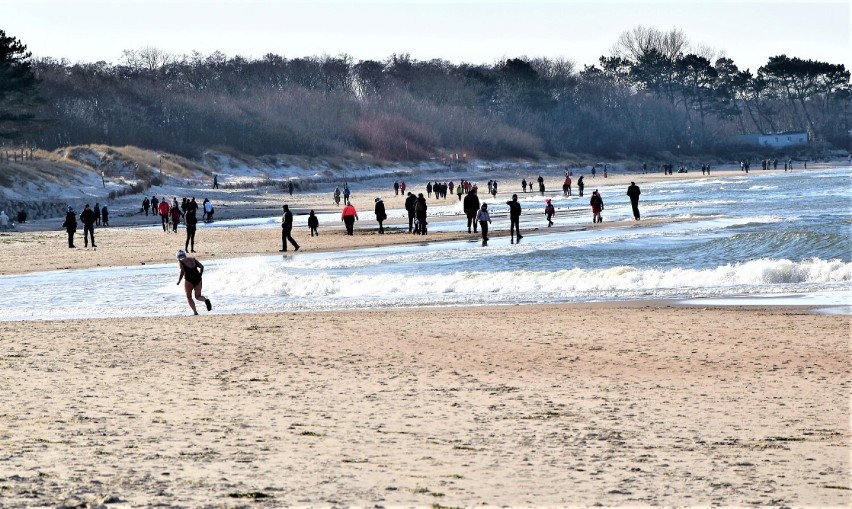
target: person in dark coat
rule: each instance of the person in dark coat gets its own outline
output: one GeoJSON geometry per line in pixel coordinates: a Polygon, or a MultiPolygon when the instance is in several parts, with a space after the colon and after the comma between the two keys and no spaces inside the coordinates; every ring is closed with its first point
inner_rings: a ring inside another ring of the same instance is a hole
{"type": "Polygon", "coordinates": [[[408,214],[409,228],[409,233],[412,233],[415,214],[415,204],[417,200],[416,196],[412,193],[408,191],[407,197],[405,203],[405,208],[408,214]]]}
{"type": "Polygon", "coordinates": [[[415,233],[422,235],[427,235],[427,212],[428,206],[425,198],[422,193],[419,193],[415,203],[415,212],[416,226],[415,233]]]}
{"type": "Polygon", "coordinates": [[[385,205],[380,197],[375,197],[375,213],[376,219],[379,224],[379,234],[384,234],[383,222],[387,217],[385,209],[385,205]]]}
{"type": "Polygon", "coordinates": [[[84,226],[84,247],[88,247],[88,240],[91,236],[92,247],[96,248],[94,237],[94,227],[96,219],[95,213],[91,208],[89,204],[86,204],[80,215],[80,220],[84,226]]]}
{"type": "Polygon", "coordinates": [[[522,209],[520,204],[517,200],[517,194],[512,194],[512,200],[506,202],[509,207],[510,227],[510,237],[511,243],[515,243],[515,236],[518,242],[523,238],[519,230],[519,221],[522,209]]]}
{"type": "Polygon", "coordinates": [[[74,241],[74,236],[76,231],[77,225],[76,215],[72,206],[68,206],[65,220],[62,227],[65,228],[68,234],[68,248],[75,248],[74,241]]]}
{"type": "Polygon", "coordinates": [[[467,225],[468,233],[471,233],[471,227],[473,228],[472,232],[477,234],[477,222],[476,218],[477,214],[480,209],[480,202],[476,192],[471,192],[466,195],[463,202],[463,209],[467,217],[467,225]]]}
{"type": "Polygon", "coordinates": [[[287,204],[283,205],[282,226],[282,246],[281,252],[287,252],[287,242],[289,241],[294,246],[294,250],[298,251],[300,248],[299,244],[292,238],[293,216],[287,204]]]}
{"type": "Polygon", "coordinates": [[[602,199],[597,189],[592,194],[590,201],[590,205],[592,210],[593,216],[593,223],[602,223],[602,218],[601,214],[604,207],[602,199]]]}
{"type": "Polygon", "coordinates": [[[583,195],[584,187],[583,176],[580,176],[577,182],[578,192],[579,190],[579,196],[582,197],[583,195]]]}
{"type": "Polygon", "coordinates": [[[146,216],[150,215],[149,214],[150,204],[149,198],[145,197],[142,203],[142,208],[144,211],[146,216]]]}
{"type": "Polygon", "coordinates": [[[95,220],[95,224],[99,226],[101,225],[101,209],[99,205],[99,203],[96,203],[93,209],[92,208],[94,215],[95,220]]]}
{"type": "Polygon", "coordinates": [[[194,243],[197,226],[197,220],[196,209],[189,207],[184,217],[186,228],[186,233],[185,250],[194,253],[194,243]]]}
{"type": "Polygon", "coordinates": [[[318,236],[318,219],[315,214],[314,210],[311,210],[307,221],[309,229],[310,229],[311,237],[318,236]]]}
{"type": "Polygon", "coordinates": [[[109,226],[109,213],[108,209],[106,205],[105,205],[101,207],[102,222],[103,226],[109,226]]]}
{"type": "Polygon", "coordinates": [[[631,184],[628,188],[626,193],[630,200],[634,217],[634,220],[640,220],[640,214],[638,206],[639,196],[641,193],[640,189],[635,183],[631,181],[631,184]]]}

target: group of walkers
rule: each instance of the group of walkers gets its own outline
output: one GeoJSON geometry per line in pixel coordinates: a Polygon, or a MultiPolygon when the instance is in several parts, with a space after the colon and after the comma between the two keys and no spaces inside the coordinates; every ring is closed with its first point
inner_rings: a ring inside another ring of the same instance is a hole
{"type": "Polygon", "coordinates": [[[205,198],[200,207],[194,198],[183,198],[180,205],[175,196],[170,204],[163,196],[158,203],[156,196],[152,196],[150,201],[146,196],[142,203],[142,209],[146,216],[151,212],[155,217],[159,216],[163,231],[176,233],[180,222],[184,223],[186,231],[185,250],[189,252],[195,252],[194,246],[198,220],[198,210],[201,209],[202,219],[206,222],[211,222],[214,211],[212,204],[209,199],[205,198]]]}
{"type": "MultiPolygon", "coordinates": [[[[79,219],[83,225],[84,237],[84,247],[88,248],[89,241],[91,241],[92,248],[96,248],[94,233],[94,226],[109,226],[109,212],[106,205],[101,207],[97,202],[93,208],[87,203],[84,207],[83,211],[80,212],[79,219]]],[[[75,248],[74,237],[78,226],[77,217],[73,207],[69,205],[66,210],[66,216],[61,228],[65,229],[68,236],[68,248],[75,248]]]]}

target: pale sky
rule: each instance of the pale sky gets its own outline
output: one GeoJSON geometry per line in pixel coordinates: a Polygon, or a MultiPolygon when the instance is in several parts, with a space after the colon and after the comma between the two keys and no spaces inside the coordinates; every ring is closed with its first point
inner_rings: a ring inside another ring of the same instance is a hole
{"type": "Polygon", "coordinates": [[[772,56],[783,54],[852,67],[852,12],[849,0],[803,1],[716,1],[683,0],[675,2],[633,0],[585,2],[570,0],[533,1],[507,0],[428,1],[408,0],[384,1],[205,0],[0,0],[0,29],[22,41],[36,57],[66,58],[73,62],[119,61],[123,50],[152,46],[179,56],[196,50],[206,55],[218,50],[229,56],[259,58],[270,52],[289,58],[347,53],[357,60],[383,60],[394,53],[409,53],[417,60],[439,58],[455,62],[492,64],[502,59],[520,56],[570,58],[580,69],[586,64],[596,64],[600,55],[608,55],[619,34],[641,24],[667,31],[675,27],[685,31],[691,43],[719,49],[742,69],[756,70],[772,56]]]}

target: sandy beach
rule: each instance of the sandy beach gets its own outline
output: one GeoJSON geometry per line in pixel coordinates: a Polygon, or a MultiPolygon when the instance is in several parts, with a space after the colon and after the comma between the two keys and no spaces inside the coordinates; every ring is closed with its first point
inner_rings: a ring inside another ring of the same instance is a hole
{"type": "MultiPolygon", "coordinates": [[[[849,315],[816,314],[804,307],[688,307],[664,301],[230,315],[164,316],[149,318],[0,322],[2,401],[0,408],[0,507],[219,507],[358,506],[420,507],[735,506],[850,507],[850,438],[849,315]]],[[[0,274],[172,262],[185,236],[137,226],[154,220],[116,211],[115,226],[96,230],[98,249],[68,249],[65,234],[44,221],[24,226],[26,231],[0,235],[0,274]]],[[[197,256],[202,260],[278,253],[279,228],[199,228],[197,256]]],[[[304,227],[293,231],[305,252],[468,238],[465,232],[430,233],[427,239],[396,229],[378,236],[372,221],[353,236],[345,236],[340,224],[320,228],[320,237],[310,238],[304,227]]],[[[279,214],[282,201],[298,210],[327,207],[325,192],[295,196],[233,197],[221,217],[242,217],[233,210],[250,209],[259,217],[279,214]]],[[[379,187],[365,188],[355,198],[356,208],[368,211],[379,187]]],[[[645,175],[613,177],[624,185],[645,175]]],[[[44,300],[33,306],[50,306],[50,289],[45,287],[44,300]]]]}
{"type": "Polygon", "coordinates": [[[0,418],[3,447],[0,484],[4,507],[51,506],[77,507],[107,503],[109,507],[181,506],[185,507],[294,506],[669,506],[752,505],[838,507],[849,506],[849,318],[781,308],[717,309],[671,307],[661,303],[429,309],[389,311],[1,323],[4,405],[0,418]]]}

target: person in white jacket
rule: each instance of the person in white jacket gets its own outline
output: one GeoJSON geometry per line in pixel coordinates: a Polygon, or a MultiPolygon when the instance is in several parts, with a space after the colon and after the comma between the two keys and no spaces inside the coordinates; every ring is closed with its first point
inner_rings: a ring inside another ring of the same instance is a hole
{"type": "Polygon", "coordinates": [[[477,213],[477,220],[480,224],[482,235],[482,246],[486,246],[489,239],[488,234],[488,226],[491,222],[490,215],[487,208],[487,203],[483,203],[477,213]]]}
{"type": "Polygon", "coordinates": [[[0,230],[5,231],[8,229],[9,223],[9,218],[6,214],[5,211],[0,211],[0,230]]]}

